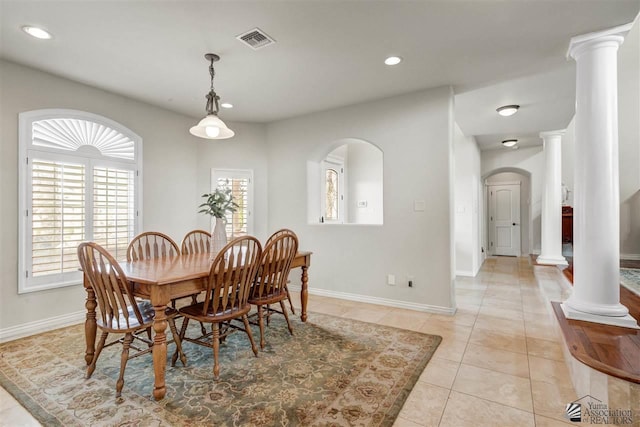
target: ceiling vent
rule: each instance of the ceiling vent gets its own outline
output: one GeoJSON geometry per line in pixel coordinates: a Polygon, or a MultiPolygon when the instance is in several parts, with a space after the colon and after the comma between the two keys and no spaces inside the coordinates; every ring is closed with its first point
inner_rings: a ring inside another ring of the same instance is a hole
{"type": "Polygon", "coordinates": [[[275,44],[275,40],[268,35],[260,29],[256,27],[255,28],[235,37],[248,46],[255,50],[257,50],[272,44],[275,44]]]}

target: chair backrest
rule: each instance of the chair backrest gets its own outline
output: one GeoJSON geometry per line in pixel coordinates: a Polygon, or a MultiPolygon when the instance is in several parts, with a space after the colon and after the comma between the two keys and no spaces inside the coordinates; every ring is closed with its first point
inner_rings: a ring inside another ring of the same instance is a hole
{"type": "Polygon", "coordinates": [[[252,236],[242,236],[231,241],[218,253],[212,264],[203,305],[203,315],[210,313],[231,314],[244,308],[248,305],[249,291],[257,272],[261,258],[262,250],[260,242],[252,236]]]}
{"type": "Polygon", "coordinates": [[[159,232],[144,232],[134,237],[127,247],[127,261],[131,261],[178,256],[180,252],[178,245],[168,236],[159,232]]]}
{"type": "Polygon", "coordinates": [[[143,319],[127,278],[117,261],[112,257],[106,249],[93,242],[83,242],[78,247],[77,252],[80,265],[90,284],[95,294],[102,324],[115,329],[125,329],[144,324],[143,319]],[[131,325],[131,312],[137,321],[137,325],[131,325]]]}
{"type": "Polygon", "coordinates": [[[292,262],[298,250],[298,240],[296,234],[287,230],[274,237],[269,238],[263,251],[260,269],[251,290],[251,298],[258,298],[276,294],[280,292],[286,292],[286,285],[292,262]]]}
{"type": "Polygon", "coordinates": [[[267,240],[265,244],[265,249],[269,242],[279,236],[289,234],[295,236],[297,240],[297,235],[292,230],[284,228],[282,228],[273,233],[267,240]]]}
{"type": "Polygon", "coordinates": [[[210,252],[211,235],[209,232],[202,230],[193,230],[186,234],[182,241],[181,246],[181,252],[183,255],[186,254],[206,253],[210,252]]]}

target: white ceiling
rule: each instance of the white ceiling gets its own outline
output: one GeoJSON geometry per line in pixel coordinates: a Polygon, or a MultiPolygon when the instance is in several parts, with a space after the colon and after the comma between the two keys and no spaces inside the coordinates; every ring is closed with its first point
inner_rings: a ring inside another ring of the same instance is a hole
{"type": "Polygon", "coordinates": [[[208,64],[202,56],[209,51],[222,56],[216,67],[215,87],[222,100],[233,103],[236,108],[220,112],[223,119],[234,121],[267,122],[427,88],[452,85],[456,93],[456,120],[466,135],[475,135],[482,149],[493,149],[503,136],[530,138],[529,143],[538,144],[537,132],[566,126],[573,115],[575,76],[574,63],[564,58],[570,37],[631,22],[640,10],[640,0],[613,0],[335,1],[62,1],[0,0],[0,57],[176,111],[198,119],[203,115],[209,83],[208,64]],[[258,26],[278,42],[274,45],[255,51],[236,40],[235,36],[258,26]],[[34,40],[19,29],[25,24],[42,26],[55,35],[51,41],[34,40]],[[513,103],[522,105],[521,112],[507,119],[496,116],[495,107],[513,103]],[[405,58],[396,68],[383,65],[383,59],[391,53],[405,58]]]}

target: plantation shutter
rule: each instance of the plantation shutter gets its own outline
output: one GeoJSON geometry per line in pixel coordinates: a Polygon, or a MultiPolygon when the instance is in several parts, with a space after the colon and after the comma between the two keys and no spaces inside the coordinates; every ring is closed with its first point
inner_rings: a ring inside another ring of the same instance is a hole
{"type": "Polygon", "coordinates": [[[107,167],[94,167],[93,172],[93,240],[105,248],[118,260],[126,260],[126,251],[129,241],[134,237],[135,213],[135,188],[134,171],[107,167]]]}
{"type": "Polygon", "coordinates": [[[226,228],[227,236],[234,238],[252,233],[252,219],[251,215],[252,191],[252,172],[247,170],[218,170],[213,171],[213,182],[217,188],[225,190],[230,189],[235,203],[239,205],[236,212],[226,214],[226,228]]]}
{"type": "Polygon", "coordinates": [[[84,241],[93,241],[104,247],[118,260],[125,260],[127,244],[140,228],[142,167],[141,138],[126,128],[104,117],[77,110],[47,109],[19,113],[19,155],[21,160],[19,171],[19,201],[20,222],[19,227],[18,292],[22,293],[82,284],[82,274],[77,257],[77,246],[84,241]]]}
{"type": "Polygon", "coordinates": [[[32,206],[31,210],[32,220],[31,234],[32,258],[31,274],[35,277],[54,274],[59,275],[68,272],[74,272],[78,270],[79,265],[76,251],[77,245],[85,239],[85,166],[82,164],[35,159],[32,163],[31,171],[32,191],[32,206]]]}

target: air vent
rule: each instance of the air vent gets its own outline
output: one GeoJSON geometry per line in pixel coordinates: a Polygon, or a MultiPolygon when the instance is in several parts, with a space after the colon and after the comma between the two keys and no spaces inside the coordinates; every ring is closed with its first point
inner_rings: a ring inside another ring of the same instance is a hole
{"type": "Polygon", "coordinates": [[[255,50],[257,50],[267,46],[275,43],[275,40],[268,35],[260,29],[256,27],[236,37],[239,40],[248,46],[255,50]]]}

